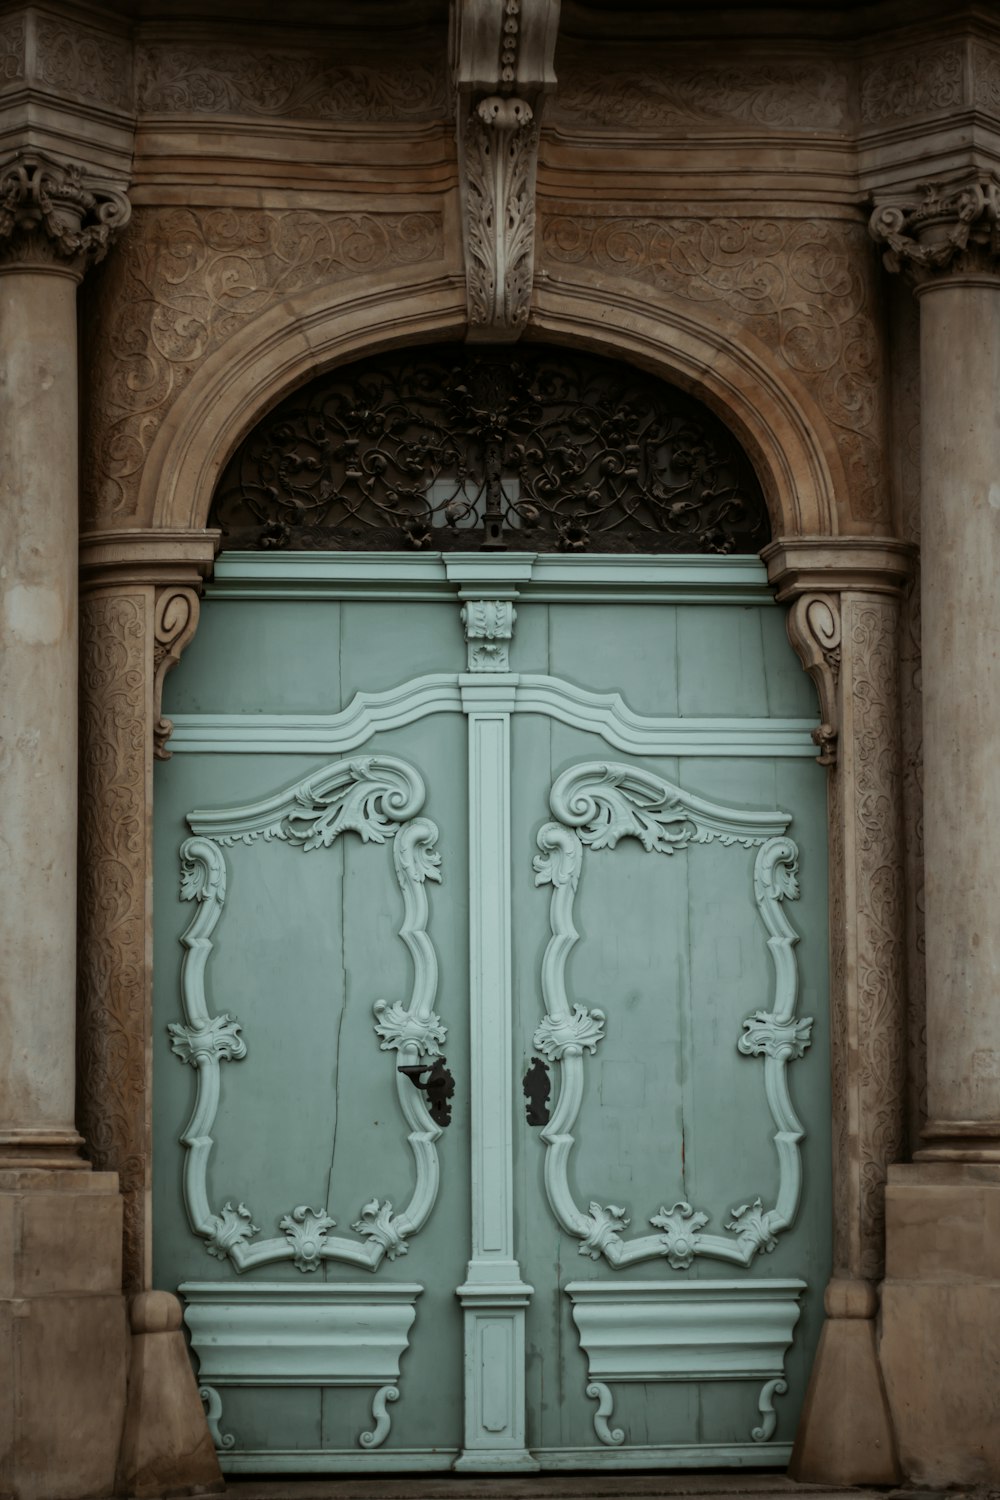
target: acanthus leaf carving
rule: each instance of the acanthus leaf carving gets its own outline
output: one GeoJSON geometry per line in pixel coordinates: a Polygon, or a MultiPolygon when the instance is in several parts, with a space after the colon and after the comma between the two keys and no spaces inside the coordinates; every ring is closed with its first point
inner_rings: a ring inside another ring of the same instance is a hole
{"type": "Polygon", "coordinates": [[[955,46],[910,49],[888,58],[879,58],[863,70],[860,101],[862,124],[869,126],[883,126],[890,122],[910,119],[921,114],[947,113],[962,105],[964,80],[963,49],[955,46]]]}
{"type": "Polygon", "coordinates": [[[591,1010],[581,1005],[574,1005],[571,1016],[545,1017],[536,1030],[533,1039],[533,1047],[551,1061],[561,1060],[570,1049],[581,1054],[585,1049],[594,1055],[599,1041],[603,1039],[605,1016],[604,1012],[598,1009],[591,1010]]]}
{"type": "Polygon", "coordinates": [[[745,1055],[764,1055],[779,1060],[790,1060],[802,1057],[810,1043],[813,1018],[794,1019],[783,1022],[778,1020],[773,1012],[757,1010],[752,1017],[743,1021],[744,1035],[740,1037],[737,1044],[739,1051],[745,1055]]]}
{"type": "Polygon", "coordinates": [[[520,336],[528,321],[533,278],[538,130],[530,104],[520,99],[491,96],[481,101],[462,129],[460,139],[469,331],[470,337],[511,340],[520,336]]]}
{"type": "Polygon", "coordinates": [[[321,1209],[313,1209],[305,1205],[300,1205],[281,1218],[279,1225],[293,1249],[293,1262],[297,1269],[305,1273],[317,1272],[321,1263],[321,1254],[328,1231],[336,1226],[336,1221],[321,1209]]]}
{"type": "Polygon", "coordinates": [[[1000,179],[991,172],[979,172],[954,181],[924,183],[915,195],[877,205],[869,221],[869,230],[875,241],[885,246],[883,261],[890,273],[904,272],[917,285],[950,272],[970,270],[994,274],[1000,271],[1000,179]]]}
{"type": "Polygon", "coordinates": [[[592,1200],[587,1216],[581,1216],[581,1242],[578,1253],[597,1261],[603,1255],[615,1264],[616,1252],[620,1253],[620,1235],[629,1225],[631,1221],[625,1208],[612,1204],[604,1206],[592,1200]]]}
{"type": "Polygon", "coordinates": [[[226,1201],[220,1214],[211,1216],[206,1237],[206,1250],[210,1256],[222,1260],[230,1257],[234,1247],[245,1244],[259,1231],[259,1226],[254,1223],[251,1212],[242,1201],[235,1210],[231,1201],[226,1201]]]}
{"type": "Polygon", "coordinates": [[[737,1233],[741,1243],[748,1246],[753,1255],[759,1252],[770,1253],[776,1248],[777,1241],[772,1230],[772,1214],[764,1209],[759,1195],[751,1204],[744,1204],[732,1210],[732,1217],[725,1227],[737,1233]]]}
{"type": "Polygon", "coordinates": [[[701,1237],[699,1231],[709,1223],[709,1215],[702,1211],[695,1210],[689,1202],[678,1201],[669,1208],[663,1207],[649,1220],[653,1226],[663,1231],[660,1237],[662,1252],[671,1267],[676,1270],[684,1270],[689,1268],[700,1248],[701,1237]]]}
{"type": "Polygon", "coordinates": [[[804,668],[813,680],[819,694],[821,723],[812,736],[820,751],[817,759],[821,765],[836,765],[840,717],[838,693],[841,665],[841,625],[839,596],[835,594],[807,593],[795,598],[787,617],[787,628],[789,639],[804,668]]]}
{"type": "Polygon", "coordinates": [[[166,745],[173,728],[172,721],[162,716],[162,701],[165,676],[179,661],[184,650],[195,634],[199,618],[200,602],[197,590],[193,588],[165,586],[157,590],[154,614],[154,681],[153,720],[154,754],[157,759],[169,759],[171,754],[166,745]]]}
{"type": "Polygon", "coordinates": [[[203,1060],[239,1060],[246,1056],[247,1046],[240,1034],[241,1026],[235,1018],[224,1012],[201,1024],[188,1026],[180,1023],[170,1023],[167,1028],[173,1053],[194,1066],[200,1066],[203,1060]]]}
{"type": "Polygon", "coordinates": [[[132,208],[125,192],[95,179],[77,163],[62,161],[36,149],[23,149],[0,162],[0,260],[56,262],[75,274],[104,258],[117,234],[128,224],[132,208]]]}
{"type": "Polygon", "coordinates": [[[415,1017],[403,1003],[398,1001],[390,1003],[381,998],[375,1002],[373,1008],[378,1019],[375,1025],[376,1032],[381,1039],[381,1050],[401,1050],[409,1047],[416,1048],[418,1055],[431,1057],[438,1056],[447,1036],[447,1029],[433,1011],[426,1017],[415,1017]]]}
{"type": "Polygon", "coordinates": [[[390,1202],[380,1203],[376,1197],[362,1208],[359,1219],[352,1224],[352,1229],[361,1236],[381,1246],[387,1259],[391,1261],[409,1252],[404,1237],[406,1222],[395,1215],[390,1202]]]}
{"type": "Polygon", "coordinates": [[[468,672],[505,672],[509,670],[509,644],[513,636],[516,612],[510,601],[481,599],[469,601],[463,605],[460,613],[468,646],[468,672]]]}

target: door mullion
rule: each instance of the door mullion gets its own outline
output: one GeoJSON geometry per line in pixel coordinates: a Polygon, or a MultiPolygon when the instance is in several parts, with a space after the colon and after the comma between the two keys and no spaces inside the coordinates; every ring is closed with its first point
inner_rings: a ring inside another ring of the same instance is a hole
{"type": "Polygon", "coordinates": [[[514,1252],[512,1099],[513,1095],[510,818],[510,718],[517,682],[515,674],[486,673],[462,680],[463,707],[469,723],[471,1144],[472,1178],[471,1254],[465,1284],[457,1290],[464,1310],[465,1366],[465,1446],[454,1467],[463,1469],[534,1469],[537,1465],[525,1448],[525,1311],[533,1289],[523,1282],[514,1252]]]}

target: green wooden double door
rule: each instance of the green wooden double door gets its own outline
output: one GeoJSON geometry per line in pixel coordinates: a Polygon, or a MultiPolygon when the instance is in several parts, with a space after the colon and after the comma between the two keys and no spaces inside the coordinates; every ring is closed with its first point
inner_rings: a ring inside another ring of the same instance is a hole
{"type": "Polygon", "coordinates": [[[755,559],[437,554],[232,554],[220,560],[195,644],[167,686],[173,757],[159,768],[156,792],[155,1283],[180,1292],[209,1424],[229,1472],[776,1465],[787,1458],[819,1328],[830,1241],[825,788],[810,737],[816,706],[755,559]]]}

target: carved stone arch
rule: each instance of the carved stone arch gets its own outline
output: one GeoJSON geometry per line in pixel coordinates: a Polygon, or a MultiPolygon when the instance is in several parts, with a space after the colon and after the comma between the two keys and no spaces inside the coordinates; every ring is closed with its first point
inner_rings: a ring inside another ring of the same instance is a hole
{"type": "MultiPolygon", "coordinates": [[[[320,288],[294,296],[239,331],[204,361],[178,400],[156,438],[145,465],[139,494],[138,523],[160,530],[190,531],[205,528],[216,483],[228,459],[258,419],[298,386],[332,366],[399,346],[462,339],[467,329],[464,285],[452,275],[402,284],[398,276],[379,278],[331,307],[328,290],[320,288]]],[[[828,423],[803,386],[744,330],[728,329],[714,316],[637,294],[634,288],[583,283],[539,288],[527,337],[577,347],[634,363],[705,402],[734,433],[751,457],[767,497],[774,536],[834,536],[839,531],[838,504],[847,494],[847,481],[828,423]]]]}

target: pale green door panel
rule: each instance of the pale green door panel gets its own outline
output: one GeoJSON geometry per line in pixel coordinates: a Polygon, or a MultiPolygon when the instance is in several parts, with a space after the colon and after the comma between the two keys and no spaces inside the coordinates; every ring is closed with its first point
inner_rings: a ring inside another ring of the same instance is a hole
{"type": "Polygon", "coordinates": [[[825,780],[808,737],[817,708],[756,565],[741,560],[475,559],[465,598],[517,592],[515,612],[489,604],[467,654],[460,611],[463,558],[266,557],[224,559],[194,646],[168,683],[164,712],[175,718],[174,758],[159,767],[155,798],[155,1284],[180,1288],[223,1466],[234,1472],[782,1464],[787,1456],[820,1325],[830,1242],[825,780]],[[430,1095],[395,1070],[443,1054],[455,1083],[447,1127],[430,1119],[430,1095]],[[539,1057],[548,1069],[550,1126],[527,1124],[520,1078],[539,1057]],[[554,857],[576,861],[568,906],[550,877],[554,857]],[[557,969],[570,1022],[545,1020],[557,969]],[[213,909],[209,874],[225,873],[225,902],[213,909]]]}

